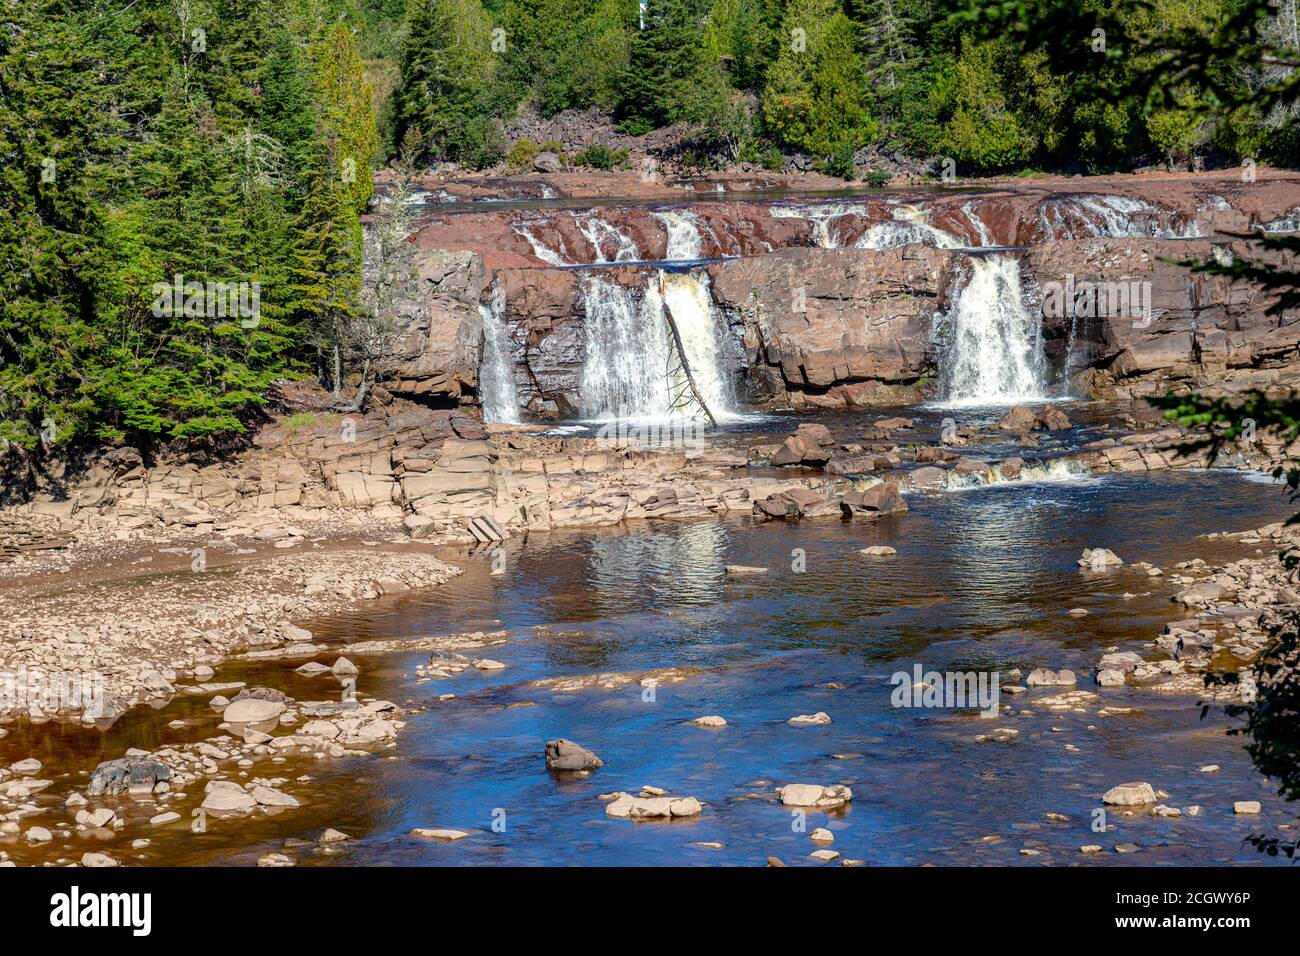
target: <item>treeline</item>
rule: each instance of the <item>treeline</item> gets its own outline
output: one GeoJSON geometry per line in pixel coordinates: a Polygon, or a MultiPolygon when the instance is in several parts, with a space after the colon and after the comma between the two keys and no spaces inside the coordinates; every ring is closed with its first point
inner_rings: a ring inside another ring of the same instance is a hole
{"type": "MultiPolygon", "coordinates": [[[[647,0],[642,8],[635,0],[412,0],[408,31],[401,48],[401,83],[386,127],[392,143],[411,127],[427,132],[429,155],[481,168],[509,157],[502,124],[523,105],[549,117],[566,108],[595,107],[611,110],[624,131],[635,135],[678,122],[690,127],[683,158],[704,165],[737,160],[776,166],[789,151],[803,152],[832,174],[853,175],[853,153],[862,146],[885,144],[915,156],[949,156],[963,175],[1068,166],[1091,173],[1126,167],[1139,160],[1182,162],[1207,153],[1291,161],[1298,150],[1294,116],[1251,112],[1213,119],[1203,90],[1191,83],[1177,90],[1176,102],[1151,111],[1120,96],[1132,73],[1147,68],[1162,35],[1200,31],[1206,36],[1233,11],[1237,0],[1077,0],[1076,17],[1107,25],[1065,62],[1050,62],[1041,49],[1006,38],[977,38],[955,5],[937,0],[647,0]]],[[[1280,0],[1271,29],[1295,36],[1295,3],[1280,0]]],[[[1220,68],[1246,89],[1259,84],[1260,76],[1224,61],[1220,68]]]]}
{"type": "MultiPolygon", "coordinates": [[[[57,447],[71,441],[207,441],[244,430],[276,378],[315,375],[345,406],[363,394],[370,360],[385,350],[387,309],[363,290],[361,214],[370,208],[380,219],[373,261],[380,269],[402,244],[401,202],[373,205],[372,168],[401,158],[393,193],[400,196],[416,163],[438,159],[476,168],[529,162],[537,144],[509,142],[508,127],[520,115],[596,106],[632,135],[675,125],[682,162],[704,166],[741,161],[776,167],[798,151],[832,174],[854,175],[854,151],[874,144],[953,160],[959,175],[1041,168],[1113,169],[1146,158],[1180,161],[1210,152],[1292,162],[1298,150],[1294,110],[1250,104],[1219,110],[1224,87],[1252,91],[1288,64],[1251,66],[1211,57],[1207,72],[1180,74],[1157,104],[1122,95],[1132,74],[1150,70],[1165,35],[1193,45],[1247,0],[1078,0],[1061,8],[1073,28],[1098,23],[1101,35],[1062,54],[1027,31],[989,34],[942,0],[645,0],[430,0],[0,0],[0,452],[57,447]]],[[[1296,48],[1296,0],[1279,0],[1261,26],[1281,49],[1296,48]]],[[[605,167],[622,160],[619,151],[592,145],[585,160],[605,167]]]]}
{"type": "Polygon", "coordinates": [[[370,10],[343,0],[0,0],[0,440],[30,450],[75,440],[196,440],[241,429],[272,381],[281,376],[319,371],[324,382],[338,388],[365,315],[360,294],[361,213],[372,200],[372,168],[380,147],[363,49],[370,10]]]}

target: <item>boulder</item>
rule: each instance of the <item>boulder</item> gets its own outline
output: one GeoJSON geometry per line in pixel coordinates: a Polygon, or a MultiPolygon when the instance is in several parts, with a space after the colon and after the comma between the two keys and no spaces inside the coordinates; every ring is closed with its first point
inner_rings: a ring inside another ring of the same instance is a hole
{"type": "Polygon", "coordinates": [[[572,741],[561,738],[546,742],[545,757],[548,769],[560,771],[578,771],[595,769],[604,766],[603,762],[595,753],[572,741]]]}
{"type": "Polygon", "coordinates": [[[1071,427],[1071,423],[1067,415],[1062,410],[1055,406],[1048,406],[1037,414],[1035,423],[1038,428],[1050,431],[1063,430],[1071,427]]]}
{"type": "Polygon", "coordinates": [[[798,432],[785,439],[772,459],[772,465],[786,466],[821,467],[833,457],[831,449],[798,432]]]}
{"type": "Polygon", "coordinates": [[[891,481],[879,484],[862,491],[847,492],[840,500],[839,505],[842,513],[847,516],[863,515],[871,517],[908,511],[908,507],[896,483],[891,481]]]}
{"type": "Polygon", "coordinates": [[[1024,433],[1030,431],[1036,423],[1036,417],[1032,410],[1023,406],[1014,406],[998,422],[996,427],[1000,430],[1018,433],[1024,433]]]}
{"type": "Polygon", "coordinates": [[[562,162],[557,154],[553,152],[547,151],[538,154],[533,160],[533,167],[535,171],[547,174],[553,174],[561,172],[563,168],[562,162]]]}
{"type": "Polygon", "coordinates": [[[115,795],[131,790],[146,788],[152,790],[157,783],[171,780],[171,770],[159,760],[151,757],[129,757],[106,761],[97,765],[91,776],[87,790],[89,796],[98,796],[102,794],[115,795]]]}
{"type": "Polygon", "coordinates": [[[840,807],[852,800],[852,792],[849,787],[841,785],[788,784],[777,789],[782,805],[797,807],[814,807],[824,809],[831,809],[840,807]]]}
{"type": "Polygon", "coordinates": [[[1125,562],[1108,549],[1102,548],[1093,549],[1085,548],[1077,562],[1079,567],[1095,571],[1101,571],[1109,568],[1121,566],[1125,562]]]}
{"type": "Polygon", "coordinates": [[[1077,684],[1077,676],[1073,671],[1066,669],[1055,671],[1044,668],[1039,668],[1030,672],[1025,680],[1026,686],[1071,686],[1077,684]]]}
{"type": "Polygon", "coordinates": [[[1141,806],[1154,804],[1156,800],[1156,795],[1152,786],[1145,782],[1132,782],[1118,785],[1107,791],[1102,797],[1103,803],[1118,806],[1141,806]]]}
{"type": "Polygon", "coordinates": [[[838,507],[833,498],[802,488],[793,488],[753,502],[753,515],[766,520],[796,520],[801,518],[816,517],[835,513],[838,507]]]}
{"type": "Polygon", "coordinates": [[[234,700],[226,707],[222,715],[225,722],[239,724],[259,724],[277,720],[286,708],[285,704],[279,702],[252,698],[234,700]]]}
{"type": "Polygon", "coordinates": [[[230,781],[212,781],[207,786],[207,792],[201,805],[203,809],[216,812],[233,813],[245,813],[254,809],[258,802],[237,783],[230,781]]]}
{"type": "Polygon", "coordinates": [[[616,798],[605,806],[605,815],[616,818],[646,819],[661,818],[678,818],[696,816],[702,812],[702,806],[696,798],[660,796],[652,797],[636,797],[620,792],[616,798]]]}

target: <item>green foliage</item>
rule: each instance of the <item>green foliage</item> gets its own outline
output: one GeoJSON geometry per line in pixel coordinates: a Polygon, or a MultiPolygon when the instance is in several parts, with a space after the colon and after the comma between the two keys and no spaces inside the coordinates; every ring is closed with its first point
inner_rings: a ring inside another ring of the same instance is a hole
{"type": "Polygon", "coordinates": [[[623,148],[617,149],[612,149],[603,144],[591,144],[573,156],[570,161],[575,165],[608,171],[626,167],[628,160],[628,150],[623,148]]]}
{"type": "Polygon", "coordinates": [[[529,168],[536,157],[541,151],[536,143],[527,139],[520,139],[513,143],[505,157],[506,164],[513,172],[529,168]]]}
{"type": "Polygon", "coordinates": [[[504,81],[511,102],[527,101],[548,117],[564,109],[593,105],[610,108],[617,98],[617,78],[627,64],[629,43],[637,20],[638,0],[505,0],[501,21],[506,41],[504,81]]]}
{"type": "Polygon", "coordinates": [[[644,15],[644,27],[633,35],[627,65],[619,74],[617,85],[617,115],[625,131],[636,136],[667,124],[692,120],[702,105],[691,101],[698,87],[705,83],[712,64],[706,44],[707,35],[703,28],[707,11],[704,0],[647,0],[644,15]]]}
{"type": "Polygon", "coordinates": [[[768,129],[779,141],[822,158],[836,157],[874,140],[880,128],[871,115],[863,65],[856,49],[856,30],[835,0],[792,0],[784,17],[782,33],[784,46],[769,70],[762,98],[763,115],[768,129]]]}
{"type": "Polygon", "coordinates": [[[493,50],[492,23],[479,0],[413,0],[407,38],[402,51],[402,83],[396,99],[395,140],[399,142],[409,128],[419,131],[430,156],[463,162],[476,168],[496,161],[500,155],[500,139],[493,116],[495,105],[493,85],[498,59],[493,50]]]}
{"type": "Polygon", "coordinates": [[[0,437],[26,448],[84,440],[133,441],[199,440],[244,430],[274,379],[299,373],[306,344],[323,322],[324,297],[302,279],[301,237],[320,235],[323,217],[350,253],[334,287],[341,296],[355,290],[359,273],[359,215],[370,199],[376,130],[352,32],[337,17],[346,4],[332,0],[293,0],[273,10],[253,0],[142,0],[128,5],[39,0],[4,4],[0,17],[0,277],[0,437]],[[354,157],[354,174],[344,177],[341,156],[354,157]]]}

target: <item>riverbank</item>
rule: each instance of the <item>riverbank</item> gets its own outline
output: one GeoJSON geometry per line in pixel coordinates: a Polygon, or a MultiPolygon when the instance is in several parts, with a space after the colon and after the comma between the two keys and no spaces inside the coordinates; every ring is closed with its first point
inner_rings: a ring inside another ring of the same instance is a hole
{"type": "MultiPolygon", "coordinates": [[[[386,851],[405,859],[432,838],[407,831],[452,829],[476,846],[491,834],[491,814],[424,810],[406,816],[399,844],[370,842],[394,824],[343,809],[356,795],[354,762],[408,756],[449,732],[469,754],[499,738],[522,785],[542,751],[537,736],[572,736],[605,758],[591,794],[640,793],[643,785],[703,801],[703,820],[717,819],[720,779],[671,773],[628,779],[630,765],[657,766],[640,732],[624,742],[598,715],[625,712],[631,700],[672,701],[683,722],[719,714],[727,724],[691,732],[744,734],[824,711],[838,728],[848,719],[830,684],[848,688],[854,713],[878,714],[891,689],[873,666],[861,672],[816,652],[824,625],[794,604],[796,658],[736,653],[773,635],[720,608],[748,596],[800,595],[807,608],[899,592],[886,618],[849,612],[843,644],[899,670],[966,659],[1005,674],[1000,720],[969,729],[961,715],[929,744],[939,753],[959,740],[1020,747],[1035,739],[1022,719],[1129,721],[1126,746],[1149,747],[1151,713],[1170,734],[1192,727],[1206,670],[1245,667],[1262,646],[1268,620],[1298,603],[1276,554],[1298,540],[1291,528],[1249,520],[1250,509],[1286,507],[1276,489],[1168,452],[1182,437],[1112,409],[1064,405],[1061,421],[1040,408],[1029,431],[1008,430],[1023,414],[967,411],[961,431],[943,436],[948,411],[913,409],[911,419],[829,417],[787,433],[787,422],[715,435],[701,456],[734,458],[732,485],[746,489],[747,510],[696,505],[668,518],[602,507],[585,528],[511,526],[506,539],[479,545],[463,524],[424,538],[388,509],[319,512],[317,524],[290,522],[306,513],[242,508],[211,512],[210,527],[153,523],[124,529],[114,506],[75,511],[69,518],[17,512],[74,537],[65,547],[28,553],[9,565],[0,594],[6,625],[4,668],[102,670],[115,706],[99,721],[60,722],[53,710],[6,725],[2,851],[14,862],[74,861],[99,852],[120,863],[204,859],[202,846],[243,847],[239,860],[274,865],[377,860],[386,851]],[[1110,525],[1076,529],[1051,546],[1072,550],[1041,565],[987,557],[975,565],[960,547],[999,531],[1001,548],[1044,547],[1033,529],[1100,506],[1110,525]],[[90,774],[100,762],[134,758],[152,786],[116,795],[90,794],[90,774]],[[1011,579],[1032,593],[1035,637],[1007,628],[1011,579]],[[1177,510],[1192,488],[1242,499],[1230,514],[1177,510]],[[925,649],[887,622],[919,614],[950,641],[925,649]],[[908,510],[870,516],[862,493],[895,485],[908,510]],[[1082,548],[1111,548],[1124,565],[1076,567],[1082,548]],[[923,617],[975,585],[955,619],[923,617]],[[591,576],[585,585],[568,581],[561,569],[577,555],[591,576]],[[1138,536],[1169,536],[1175,526],[1194,533],[1174,549],[1138,536]],[[797,507],[773,516],[767,481],[797,507]],[[619,633],[647,635],[647,653],[629,653],[619,633]],[[189,850],[197,810],[213,835],[189,850]],[[915,552],[930,547],[951,536],[944,556],[915,552]],[[602,615],[611,615],[612,633],[590,630],[602,615]],[[663,647],[655,634],[686,629],[663,647]],[[750,698],[771,695],[775,715],[750,698]],[[257,524],[275,532],[228,534],[257,524]],[[728,574],[731,564],[765,573],[728,574]],[[841,518],[846,497],[858,517],[841,518]],[[700,627],[718,635],[699,645],[700,627]]],[[[479,439],[498,453],[490,473],[523,451],[536,456],[546,480],[566,489],[597,439],[505,430],[479,439]]],[[[860,794],[868,780],[793,764],[773,783],[845,783],[860,794]]],[[[857,727],[829,753],[858,754],[882,729],[857,727]]],[[[575,480],[621,484],[626,470],[591,467],[575,480]]],[[[1232,766],[1218,744],[1196,743],[1202,765],[1232,766]]],[[[729,827],[687,843],[743,847],[729,827]]],[[[1174,796],[1165,806],[1203,799],[1165,779],[1152,782],[1174,796]]],[[[1257,796],[1245,767],[1229,780],[1239,799],[1257,796]]],[[[1121,764],[1095,769],[1102,791],[1122,782],[1121,764]]],[[[779,744],[760,735],[789,764],[803,751],[795,739],[779,744]]],[[[860,845],[841,853],[845,859],[882,862],[860,845]]],[[[1083,725],[1063,742],[1087,753],[1083,725]]],[[[752,780],[773,779],[751,755],[752,780]]],[[[790,853],[771,843],[762,857],[790,853]]]]}

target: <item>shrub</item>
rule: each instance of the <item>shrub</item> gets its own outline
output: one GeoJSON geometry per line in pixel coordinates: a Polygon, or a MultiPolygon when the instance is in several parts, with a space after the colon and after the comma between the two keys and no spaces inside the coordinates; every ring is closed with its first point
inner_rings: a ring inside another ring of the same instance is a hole
{"type": "Polygon", "coordinates": [[[537,144],[528,139],[521,139],[513,143],[504,160],[512,171],[518,171],[529,167],[534,159],[541,151],[537,144]]]}

